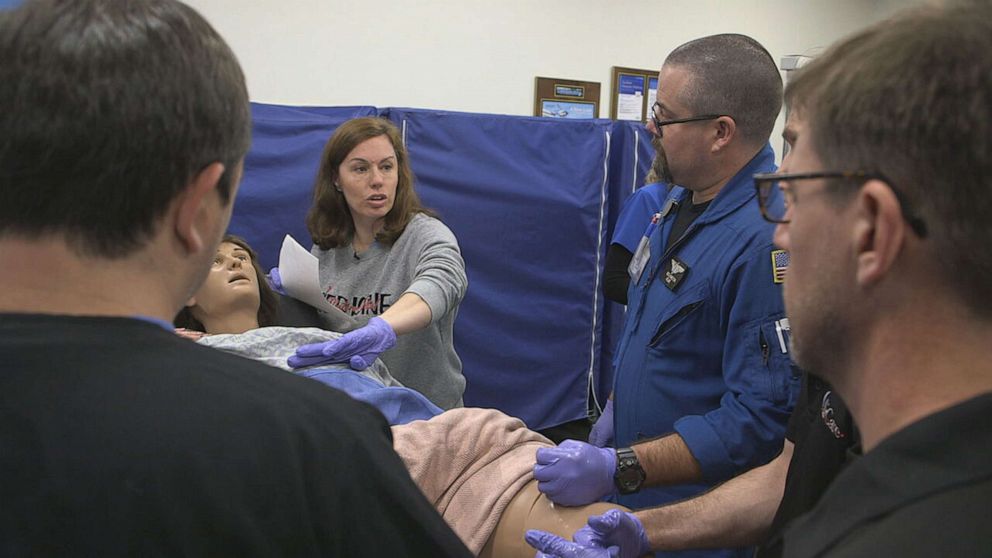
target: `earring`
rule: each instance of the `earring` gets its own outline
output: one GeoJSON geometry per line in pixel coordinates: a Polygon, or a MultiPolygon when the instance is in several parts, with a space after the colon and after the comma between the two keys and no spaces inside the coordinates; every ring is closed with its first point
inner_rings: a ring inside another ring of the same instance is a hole
{"type": "Polygon", "coordinates": [[[336,181],[334,184],[335,188],[338,192],[342,192],[342,190],[338,183],[336,181]]]}

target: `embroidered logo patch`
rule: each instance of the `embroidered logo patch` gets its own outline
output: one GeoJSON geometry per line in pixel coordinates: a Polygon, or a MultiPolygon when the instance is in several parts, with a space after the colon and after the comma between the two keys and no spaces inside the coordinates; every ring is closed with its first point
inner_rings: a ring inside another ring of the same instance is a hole
{"type": "Polygon", "coordinates": [[[835,419],[835,410],[832,404],[831,398],[832,392],[827,390],[822,399],[821,406],[821,418],[824,424],[831,433],[836,439],[842,439],[846,437],[845,433],[840,428],[835,419]]]}
{"type": "Polygon", "coordinates": [[[790,261],[790,257],[788,252],[784,250],[773,250],[771,253],[772,268],[773,274],[773,282],[777,284],[784,282],[785,277],[790,261]]]}
{"type": "Polygon", "coordinates": [[[687,265],[676,257],[673,257],[665,263],[663,279],[664,283],[670,290],[674,291],[683,280],[689,269],[687,265]]]}

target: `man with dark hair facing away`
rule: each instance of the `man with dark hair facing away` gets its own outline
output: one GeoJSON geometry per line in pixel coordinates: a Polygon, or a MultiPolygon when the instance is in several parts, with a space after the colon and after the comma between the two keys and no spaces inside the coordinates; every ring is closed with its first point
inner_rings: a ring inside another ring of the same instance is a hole
{"type": "Polygon", "coordinates": [[[173,333],[169,322],[203,281],[229,220],[251,131],[248,98],[241,69],[227,45],[198,13],[177,1],[39,0],[0,15],[0,270],[0,551],[1,555],[196,556],[469,556],[468,552],[417,489],[391,447],[390,431],[380,413],[318,383],[189,342],[173,333]]]}

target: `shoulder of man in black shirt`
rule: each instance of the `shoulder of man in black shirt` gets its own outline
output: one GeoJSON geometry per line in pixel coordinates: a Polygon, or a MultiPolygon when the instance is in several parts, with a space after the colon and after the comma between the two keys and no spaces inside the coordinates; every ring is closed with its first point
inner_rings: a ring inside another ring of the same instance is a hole
{"type": "Polygon", "coordinates": [[[803,378],[799,396],[787,428],[786,437],[795,444],[787,475],[783,496],[770,529],[770,536],[756,554],[761,558],[774,558],[782,555],[782,536],[788,524],[814,507],[835,477],[860,454],[860,440],[856,426],[844,403],[828,383],[811,374],[805,373],[803,378]]]}
{"type": "Polygon", "coordinates": [[[152,324],[130,319],[4,316],[0,320],[0,357],[5,369],[0,382],[0,435],[5,447],[0,456],[0,485],[5,504],[0,515],[0,554],[51,550],[111,555],[162,554],[467,556],[471,555],[423,496],[392,449],[389,427],[376,410],[320,383],[184,340],[152,324]]]}

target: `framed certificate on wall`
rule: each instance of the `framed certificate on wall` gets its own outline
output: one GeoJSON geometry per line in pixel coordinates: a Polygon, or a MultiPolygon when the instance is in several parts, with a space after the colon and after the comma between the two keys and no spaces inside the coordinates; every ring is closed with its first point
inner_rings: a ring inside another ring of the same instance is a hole
{"type": "Polygon", "coordinates": [[[622,120],[646,122],[649,110],[656,97],[658,85],[657,72],[653,70],[647,70],[614,66],[612,76],[611,110],[610,117],[616,120],[622,120]]]}
{"type": "Polygon", "coordinates": [[[599,118],[600,83],[558,78],[535,77],[535,95],[534,116],[541,116],[555,118],[578,119],[599,118]]]}

